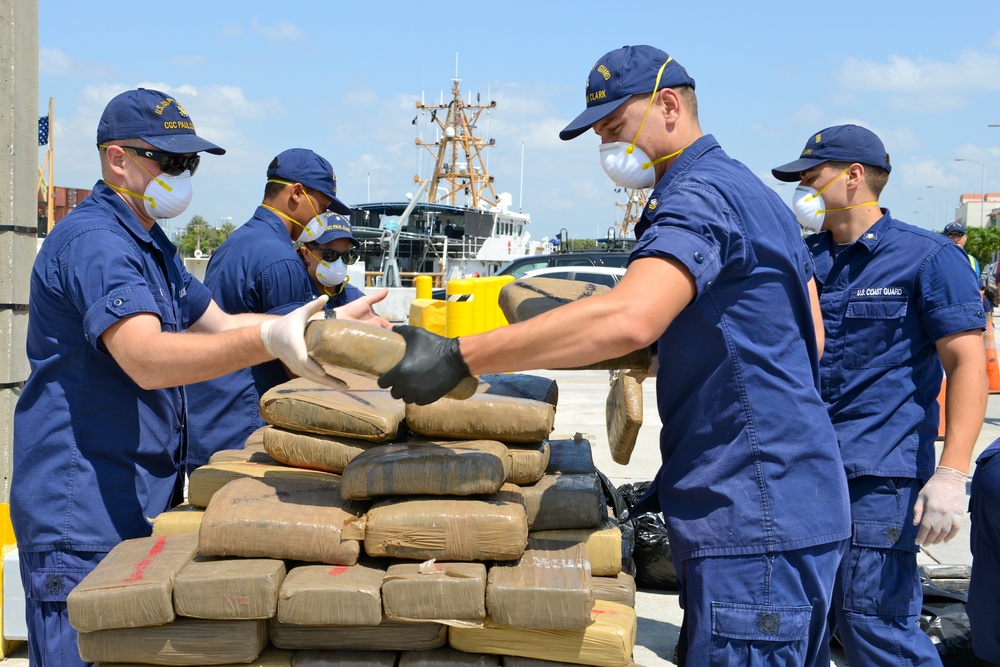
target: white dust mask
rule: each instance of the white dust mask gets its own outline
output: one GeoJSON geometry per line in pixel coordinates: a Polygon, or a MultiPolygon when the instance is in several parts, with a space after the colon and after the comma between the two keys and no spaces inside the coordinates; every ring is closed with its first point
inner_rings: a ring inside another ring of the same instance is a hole
{"type": "Polygon", "coordinates": [[[600,155],[601,165],[607,175],[619,186],[630,189],[649,188],[655,186],[655,172],[647,155],[638,146],[625,142],[615,142],[600,145],[600,155]]]}
{"type": "Polygon", "coordinates": [[[319,282],[328,287],[335,287],[341,285],[345,281],[347,274],[347,269],[342,259],[337,259],[333,264],[324,261],[320,261],[316,268],[316,277],[319,282]]]}
{"type": "Polygon", "coordinates": [[[800,185],[794,190],[792,201],[792,208],[800,225],[807,230],[813,232],[821,231],[825,216],[826,209],[822,196],[812,187],[800,185]]]}

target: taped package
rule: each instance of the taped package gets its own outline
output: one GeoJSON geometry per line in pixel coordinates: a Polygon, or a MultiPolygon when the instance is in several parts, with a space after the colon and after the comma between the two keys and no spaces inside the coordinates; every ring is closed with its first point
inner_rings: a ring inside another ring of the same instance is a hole
{"type": "Polygon", "coordinates": [[[527,485],[520,487],[523,494],[529,528],[533,531],[558,530],[581,528],[595,528],[599,526],[606,511],[603,493],[598,476],[594,474],[545,474],[535,485],[527,485]]]}
{"type": "Polygon", "coordinates": [[[441,648],[423,651],[404,651],[400,656],[398,667],[501,667],[501,658],[496,655],[474,654],[461,652],[449,647],[441,648]]]}
{"type": "Polygon", "coordinates": [[[304,565],[292,569],[287,576],[279,594],[276,619],[280,623],[289,623],[299,625],[378,625],[382,620],[381,584],[386,572],[385,568],[375,563],[367,562],[350,566],[304,565]]]}
{"type": "Polygon", "coordinates": [[[527,519],[518,488],[508,484],[496,496],[476,497],[427,497],[397,498],[374,501],[366,516],[364,530],[364,549],[369,556],[402,558],[422,561],[432,559],[448,561],[514,560],[520,557],[527,542],[527,519]]]}
{"type": "MultiPolygon", "coordinates": [[[[333,319],[312,321],[308,325],[305,332],[306,346],[310,356],[319,363],[341,367],[377,377],[382,375],[398,363],[404,356],[406,347],[403,337],[398,333],[372,325],[368,325],[357,322],[333,319]]],[[[475,392],[479,382],[476,377],[468,377],[447,395],[457,399],[467,398],[475,392]]]]}
{"type": "Polygon", "coordinates": [[[522,373],[481,374],[477,392],[527,399],[548,403],[554,406],[558,405],[558,386],[556,380],[522,373]]]}
{"type": "Polygon", "coordinates": [[[506,481],[512,484],[519,485],[533,484],[538,481],[545,472],[550,460],[550,443],[546,440],[533,443],[507,443],[511,469],[506,481]]]}
{"type": "Polygon", "coordinates": [[[448,639],[450,646],[460,651],[506,655],[601,667],[629,667],[634,646],[636,633],[636,613],[632,608],[605,601],[596,601],[591,612],[591,624],[580,630],[548,630],[499,626],[489,626],[482,628],[450,628],[448,639]]]}
{"type": "Polygon", "coordinates": [[[178,618],[171,623],[154,627],[128,628],[78,633],[78,645],[80,656],[84,662],[121,663],[131,662],[148,664],[190,666],[253,662],[268,643],[267,622],[260,620],[241,620],[225,621],[178,618]]]}
{"type": "Polygon", "coordinates": [[[596,469],[594,464],[592,447],[589,438],[579,432],[570,437],[557,436],[550,438],[550,452],[549,461],[545,472],[549,474],[587,474],[594,473],[596,469]]]}
{"type": "Polygon", "coordinates": [[[268,389],[260,399],[260,414],[268,424],[295,431],[351,438],[375,442],[382,442],[396,438],[404,418],[404,405],[402,401],[392,398],[389,391],[381,389],[363,390],[335,389],[322,386],[301,379],[297,379],[268,389]]]}
{"type": "Polygon", "coordinates": [[[478,393],[464,401],[444,398],[424,406],[408,403],[405,408],[406,424],[415,432],[428,437],[442,437],[458,439],[489,439],[504,442],[528,443],[547,439],[552,430],[555,417],[555,406],[549,403],[484,393],[478,393]]]}
{"type": "Polygon", "coordinates": [[[322,650],[310,650],[304,649],[295,651],[292,667],[396,667],[398,655],[396,651],[354,650],[344,651],[322,650]]]}
{"type": "MultiPolygon", "coordinates": [[[[610,292],[610,287],[582,281],[539,277],[535,278],[523,278],[507,284],[501,288],[498,300],[498,304],[510,324],[522,322],[571,302],[610,292]]],[[[610,370],[622,368],[648,369],[651,363],[651,355],[648,346],[627,354],[576,368],[580,370],[610,370]]]]}
{"type": "Polygon", "coordinates": [[[591,582],[591,574],[585,546],[581,543],[570,543],[530,540],[521,559],[512,563],[497,563],[490,567],[486,591],[486,602],[490,624],[526,628],[560,630],[581,629],[589,625],[594,600],[591,582]]]}
{"type": "Polygon", "coordinates": [[[486,617],[485,596],[487,576],[486,565],[481,563],[445,562],[427,561],[423,563],[400,563],[390,566],[382,583],[382,601],[385,618],[396,620],[434,620],[451,625],[482,624],[486,617]]]}
{"type": "Polygon", "coordinates": [[[640,375],[632,371],[616,370],[612,372],[609,392],[606,403],[606,423],[609,446],[613,461],[622,465],[628,465],[643,419],[643,397],[640,379],[645,377],[645,370],[640,375]]]}
{"type": "Polygon", "coordinates": [[[395,651],[438,648],[447,644],[448,630],[447,626],[431,622],[401,622],[385,620],[378,626],[307,626],[281,623],[273,619],[269,623],[270,640],[277,647],[292,649],[361,650],[374,650],[395,651]]]}
{"type": "Polygon", "coordinates": [[[341,500],[338,477],[330,475],[325,479],[270,478],[265,480],[246,478],[234,480],[218,491],[206,511],[199,533],[199,552],[205,556],[237,556],[247,558],[275,558],[341,565],[356,564],[361,547],[357,540],[344,537],[343,532],[346,525],[357,522],[366,509],[366,502],[341,500]]]}
{"type": "Polygon", "coordinates": [[[173,535],[188,533],[197,533],[204,513],[203,508],[187,503],[183,503],[160,514],[152,520],[152,536],[173,535]]]}
{"type": "Polygon", "coordinates": [[[470,441],[418,441],[384,445],[356,456],[344,470],[341,487],[342,497],[358,499],[397,495],[447,495],[462,496],[496,493],[507,479],[510,469],[510,457],[506,446],[498,441],[474,440],[470,441]]]}
{"type": "Polygon", "coordinates": [[[283,464],[299,468],[319,470],[338,474],[343,472],[349,462],[363,452],[383,446],[383,444],[346,437],[302,433],[273,427],[264,433],[263,445],[267,454],[275,460],[283,464]]]}
{"type": "Polygon", "coordinates": [[[186,566],[176,577],[174,588],[174,608],[178,616],[206,619],[227,620],[238,620],[266,619],[274,616],[277,607],[278,593],[286,574],[286,567],[284,561],[272,559],[211,559],[200,556],[186,566]]]}
{"type": "Polygon", "coordinates": [[[208,507],[215,493],[231,481],[244,478],[254,478],[267,480],[278,479],[302,479],[320,482],[324,480],[339,481],[339,476],[325,472],[296,468],[277,463],[257,463],[250,461],[222,461],[201,466],[192,471],[188,481],[188,504],[202,508],[208,507]]]}
{"type": "MultiPolygon", "coordinates": [[[[228,663],[214,667],[293,667],[293,660],[296,652],[268,645],[257,658],[249,662],[228,663]]],[[[119,662],[115,663],[96,663],[94,667],[145,667],[149,663],[129,662],[119,662]]]]}
{"type": "Polygon", "coordinates": [[[616,521],[609,519],[604,519],[598,528],[584,528],[557,530],[534,531],[529,533],[529,540],[536,539],[573,543],[580,542],[585,544],[593,576],[613,576],[622,571],[622,533],[616,521]]]}
{"type": "Polygon", "coordinates": [[[196,556],[198,544],[197,534],[186,534],[128,539],[115,546],[108,554],[68,595],[66,600],[70,625],[80,632],[93,632],[114,629],[161,625],[173,621],[175,617],[172,597],[176,575],[196,556]]]}
{"type": "Polygon", "coordinates": [[[635,607],[636,584],[634,577],[623,572],[619,572],[616,576],[598,576],[592,577],[592,583],[595,599],[618,603],[633,608],[635,607]]]}
{"type": "Polygon", "coordinates": [[[217,451],[209,457],[208,463],[214,463],[226,461],[250,461],[258,463],[274,463],[264,450],[263,441],[264,433],[272,427],[265,425],[249,435],[242,448],[236,449],[225,449],[217,451]]]}

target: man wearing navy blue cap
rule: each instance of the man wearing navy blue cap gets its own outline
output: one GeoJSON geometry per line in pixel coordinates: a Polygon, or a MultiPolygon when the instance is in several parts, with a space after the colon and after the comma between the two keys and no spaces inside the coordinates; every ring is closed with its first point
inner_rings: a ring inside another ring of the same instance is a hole
{"type": "Polygon", "coordinates": [[[203,151],[221,155],[226,151],[196,134],[192,119],[176,98],[155,90],[140,89],[123,92],[108,103],[96,132],[103,176],[85,200],[53,228],[34,261],[30,286],[27,355],[32,368],[15,408],[10,506],[26,600],[29,658],[31,665],[81,665],[76,632],[69,623],[65,596],[122,540],[151,535],[150,520],[182,499],[188,400],[183,385],[277,358],[297,372],[327,382],[323,368],[307,355],[303,333],[308,319],[322,311],[326,298],[317,299],[283,317],[226,314],[212,299],[209,290],[187,272],[157,220],[182,214],[191,198],[191,181],[203,151]]]}
{"type": "MultiPolygon", "coordinates": [[[[234,231],[213,254],[206,269],[205,284],[223,309],[231,313],[265,313],[282,314],[314,298],[314,288],[306,266],[295,250],[295,242],[312,243],[325,233],[330,215],[350,215],[350,209],[337,198],[336,175],[330,163],[311,149],[293,148],[281,152],[267,166],[263,200],[250,219],[234,231]]],[[[191,426],[187,459],[188,472],[205,464],[214,452],[242,448],[248,436],[264,424],[259,408],[260,397],[269,389],[288,380],[290,375],[278,360],[247,368],[189,387],[192,406],[189,417],[191,426]]],[[[370,308],[388,293],[384,290],[373,296],[359,295],[351,307],[358,309],[366,307],[370,317],[377,317],[370,308]]],[[[345,306],[348,300],[328,304],[331,308],[345,306]]]]}
{"type": "Polygon", "coordinates": [[[778,180],[798,183],[792,206],[801,225],[816,232],[805,240],[813,256],[826,334],[825,350],[820,362],[821,392],[837,434],[851,494],[852,538],[838,574],[833,603],[833,621],[851,665],[941,665],[935,646],[917,626],[922,600],[916,557],[920,546],[951,539],[958,531],[967,506],[966,481],[972,451],[982,425],[986,404],[985,358],[981,333],[986,323],[976,281],[963,251],[940,235],[896,220],[877,201],[891,170],[890,159],[879,137],[858,125],[841,125],[820,130],[809,138],[799,159],[771,170],[778,180]],[[939,427],[937,397],[942,381],[942,367],[947,376],[945,441],[940,460],[935,468],[935,441],[939,427]]]}
{"type": "Polygon", "coordinates": [[[435,400],[467,374],[581,366],[658,343],[658,406],[661,419],[661,467],[648,494],[633,511],[664,511],[686,616],[678,646],[679,658],[688,664],[830,665],[826,620],[835,574],[849,529],[847,487],[833,430],[817,389],[818,315],[811,302],[811,262],[793,217],[774,192],[700,130],[694,80],[674,58],[651,46],[621,47],[603,56],[589,73],[585,110],[559,134],[567,140],[592,129],[601,137],[600,164],[618,186],[653,188],[636,229],[637,242],[624,277],[610,293],[577,301],[527,321],[476,336],[443,339],[413,328],[395,327],[407,340],[405,359],[379,379],[397,397],[420,404],[435,400]]]}

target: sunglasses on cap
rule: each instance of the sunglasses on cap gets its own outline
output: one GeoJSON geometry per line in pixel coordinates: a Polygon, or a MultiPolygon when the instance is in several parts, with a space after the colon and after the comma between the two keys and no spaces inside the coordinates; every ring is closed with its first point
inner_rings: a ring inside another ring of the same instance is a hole
{"type": "Polygon", "coordinates": [[[164,152],[145,148],[126,146],[118,146],[123,149],[132,151],[138,156],[156,161],[162,172],[172,176],[177,176],[188,170],[193,177],[200,163],[200,154],[190,155],[164,152]]]}
{"type": "Polygon", "coordinates": [[[310,244],[309,248],[321,254],[323,261],[330,263],[337,261],[338,259],[342,259],[346,265],[351,265],[357,262],[360,256],[356,250],[352,249],[342,252],[331,249],[322,249],[310,244]]]}

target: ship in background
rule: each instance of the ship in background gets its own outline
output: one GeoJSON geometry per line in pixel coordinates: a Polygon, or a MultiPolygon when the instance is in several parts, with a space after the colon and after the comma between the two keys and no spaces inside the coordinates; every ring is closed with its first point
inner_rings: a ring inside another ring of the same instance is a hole
{"type": "Polygon", "coordinates": [[[437,286],[443,286],[450,279],[492,275],[514,258],[547,253],[551,250],[548,239],[533,240],[529,231],[530,215],[512,209],[512,196],[507,192],[496,193],[493,176],[488,173],[485,152],[496,142],[476,135],[479,119],[485,111],[488,115],[496,106],[495,100],[487,104],[462,100],[459,78],[454,78],[450,102],[433,105],[416,102],[419,113],[429,113],[436,132],[436,140],[428,143],[417,137],[416,145],[427,149],[435,160],[430,178],[413,177],[419,189],[402,202],[369,203],[353,206],[351,220],[355,236],[362,245],[361,252],[366,265],[366,284],[389,287],[407,286],[416,274],[432,275],[437,286]]]}

